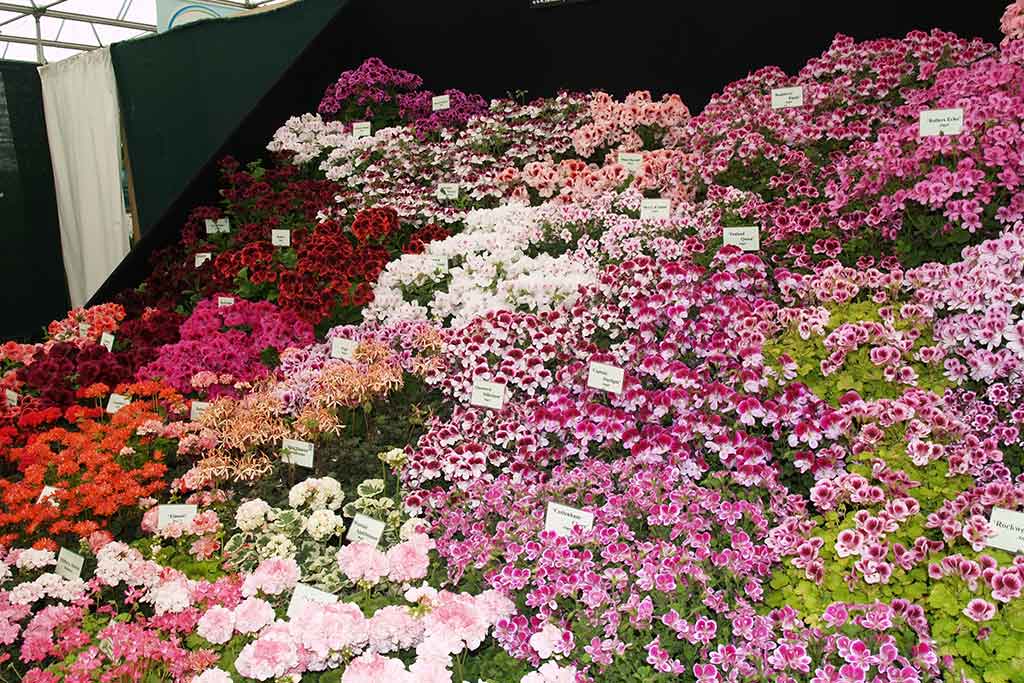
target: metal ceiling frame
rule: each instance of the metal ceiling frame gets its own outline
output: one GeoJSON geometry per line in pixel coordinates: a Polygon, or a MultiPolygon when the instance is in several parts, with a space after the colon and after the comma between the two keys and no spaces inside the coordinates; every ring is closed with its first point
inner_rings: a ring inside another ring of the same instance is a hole
{"type": "MultiPolygon", "coordinates": [[[[17,5],[0,1],[0,12],[9,12],[17,15],[0,22],[0,45],[12,43],[34,45],[36,49],[36,61],[41,64],[47,63],[42,47],[52,47],[80,51],[94,50],[103,46],[95,25],[111,26],[135,30],[145,33],[154,33],[158,30],[154,24],[130,21],[124,19],[134,0],[124,0],[116,18],[62,11],[54,8],[67,0],[55,0],[47,4],[37,4],[36,0],[29,0],[30,6],[17,5]],[[93,45],[59,40],[60,29],[55,39],[43,39],[40,21],[43,17],[91,24],[97,44],[93,45]],[[30,16],[35,19],[36,37],[13,36],[4,33],[3,26],[30,16]]],[[[210,3],[240,9],[256,9],[275,0],[204,0],[210,3]]],[[[6,56],[6,45],[0,56],[6,56]]]]}

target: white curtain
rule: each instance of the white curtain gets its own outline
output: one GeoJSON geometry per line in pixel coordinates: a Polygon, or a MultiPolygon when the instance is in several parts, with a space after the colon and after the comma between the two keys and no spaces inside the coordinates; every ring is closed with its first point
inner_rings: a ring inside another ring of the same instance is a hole
{"type": "Polygon", "coordinates": [[[72,306],[81,306],[92,296],[128,252],[130,228],[125,213],[121,187],[120,120],[115,78],[109,48],[102,48],[40,67],[45,117],[55,180],[63,255],[72,306]]]}

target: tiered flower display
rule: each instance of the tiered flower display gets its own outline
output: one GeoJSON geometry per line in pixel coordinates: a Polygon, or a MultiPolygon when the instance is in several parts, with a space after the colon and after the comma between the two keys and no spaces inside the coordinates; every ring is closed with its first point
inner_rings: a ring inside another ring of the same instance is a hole
{"type": "Polygon", "coordinates": [[[728,86],[696,115],[675,95],[570,93],[528,103],[425,90],[419,77],[373,58],[328,86],[317,112],[289,119],[269,144],[273,163],[224,161],[223,203],[193,210],[178,244],[157,255],[151,278],[113,303],[69,313],[37,344],[0,346],[0,679],[38,683],[116,681],[192,683],[378,683],[633,683],[1016,683],[1024,678],[1024,202],[1021,157],[1024,7],[1017,1],[1003,15],[1000,47],[938,31],[860,43],[842,36],[792,77],[770,66],[728,86]]]}

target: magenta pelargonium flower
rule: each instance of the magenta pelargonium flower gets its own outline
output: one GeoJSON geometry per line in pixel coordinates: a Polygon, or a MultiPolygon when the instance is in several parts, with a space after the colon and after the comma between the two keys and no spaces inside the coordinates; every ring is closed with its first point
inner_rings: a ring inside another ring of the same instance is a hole
{"type": "Polygon", "coordinates": [[[972,620],[979,623],[985,622],[990,620],[996,615],[997,609],[995,605],[983,599],[975,598],[969,602],[962,612],[966,616],[972,620]]]}

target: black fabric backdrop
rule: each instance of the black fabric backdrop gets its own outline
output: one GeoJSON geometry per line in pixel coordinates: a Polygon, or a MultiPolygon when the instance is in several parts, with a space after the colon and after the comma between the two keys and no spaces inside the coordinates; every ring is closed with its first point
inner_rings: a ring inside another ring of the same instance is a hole
{"type": "MultiPolygon", "coordinates": [[[[494,97],[525,89],[532,96],[549,96],[561,89],[580,90],[599,88],[619,96],[636,89],[679,93],[694,114],[727,83],[765,65],[778,65],[790,73],[824,50],[839,31],[859,39],[903,36],[910,30],[940,28],[966,36],[999,41],[998,21],[1008,0],[979,0],[966,11],[963,5],[925,0],[861,0],[856,3],[824,3],[819,0],[781,0],[770,3],[683,2],[676,0],[600,0],[536,9],[526,0],[437,0],[433,2],[397,0],[304,0],[304,6],[343,6],[209,160],[231,153],[244,162],[263,155],[266,142],[288,116],[313,111],[328,83],[369,56],[379,56],[388,63],[423,75],[426,87],[436,90],[453,87],[494,97]]],[[[93,300],[99,302],[145,278],[149,252],[176,239],[180,225],[191,206],[216,200],[216,168],[211,163],[194,169],[192,181],[157,220],[153,214],[162,202],[155,202],[142,222],[153,227],[93,300]]],[[[180,82],[184,76],[172,65],[152,61],[143,76],[160,85],[148,89],[173,91],[190,100],[180,82]]],[[[151,113],[153,126],[173,114],[176,103],[191,112],[195,103],[163,97],[151,113]]],[[[140,157],[132,151],[137,180],[155,172],[141,167],[159,160],[140,157]]],[[[155,93],[131,94],[138,107],[155,93]]],[[[230,92],[231,83],[210,81],[230,92]]],[[[148,179],[139,192],[151,192],[148,179]]],[[[216,125],[228,125],[227,116],[216,125]]]]}
{"type": "Polygon", "coordinates": [[[70,306],[60,249],[59,227],[52,170],[43,113],[40,79],[34,64],[0,61],[0,237],[2,241],[0,252],[0,312],[0,341],[11,339],[29,341],[39,338],[43,328],[49,321],[62,317],[70,306]]]}

